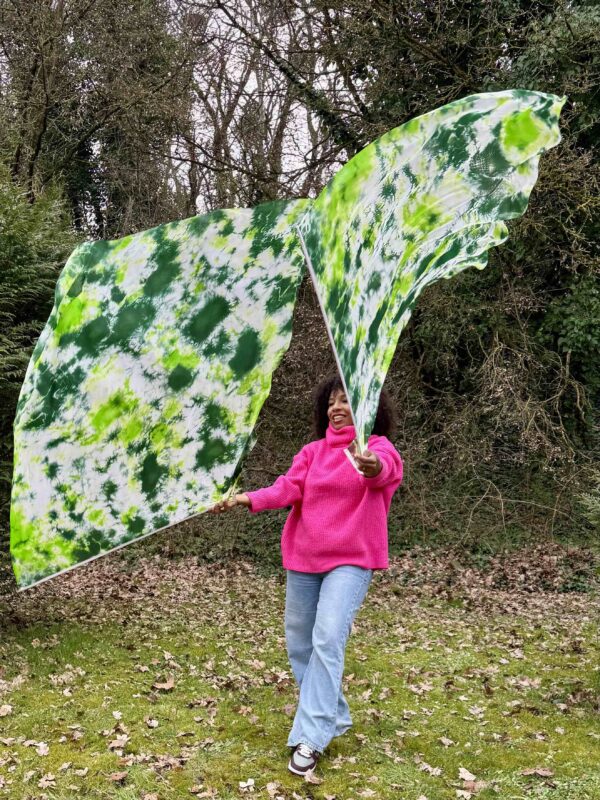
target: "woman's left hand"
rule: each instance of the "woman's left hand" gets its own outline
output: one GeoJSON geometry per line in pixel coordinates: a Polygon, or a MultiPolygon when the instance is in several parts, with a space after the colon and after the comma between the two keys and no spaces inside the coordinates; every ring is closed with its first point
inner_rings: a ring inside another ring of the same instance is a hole
{"type": "Polygon", "coordinates": [[[366,449],[361,456],[357,454],[354,457],[360,472],[366,477],[375,477],[382,470],[382,464],[376,453],[372,452],[366,449]]]}

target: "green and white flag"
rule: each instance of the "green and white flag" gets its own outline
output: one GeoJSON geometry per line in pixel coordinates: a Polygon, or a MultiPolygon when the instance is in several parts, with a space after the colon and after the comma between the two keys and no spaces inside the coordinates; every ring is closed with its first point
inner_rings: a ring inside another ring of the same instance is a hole
{"type": "Polygon", "coordinates": [[[240,470],[243,457],[254,444],[251,434],[271,384],[272,373],[289,344],[297,289],[303,273],[303,258],[293,226],[306,200],[270,202],[251,209],[219,210],[116,240],[82,244],[71,255],[57,282],[54,308],[32,355],[20,395],[14,427],[15,452],[11,512],[11,556],[17,584],[22,589],[210,508],[229,491],[240,470]]]}
{"type": "Polygon", "coordinates": [[[58,279],[54,308],[32,354],[20,395],[14,427],[15,450],[11,511],[11,555],[18,588],[25,588],[205,511],[234,488],[244,457],[254,444],[253,427],[270,389],[272,373],[289,345],[294,304],[306,257],[350,404],[361,452],[372,429],[381,389],[400,334],[424,286],[469,267],[484,268],[489,248],[507,239],[505,220],[523,214],[536,179],[539,156],[561,140],[557,122],[566,97],[521,90],[472,95],[414,119],[379,138],[344,165],[315,200],[276,201],[250,209],[219,210],[116,240],[82,244],[74,251],[58,279]]]}
{"type": "Polygon", "coordinates": [[[504,220],[523,215],[537,177],[539,156],[561,140],[557,121],[566,98],[532,91],[514,90],[472,95],[418,117],[386,133],[351,159],[334,177],[304,213],[298,227],[352,412],[361,453],[373,428],[381,390],[402,329],[406,326],[420,292],[430,283],[453,276],[468,267],[485,268],[488,249],[503,242],[509,236],[504,220]]]}

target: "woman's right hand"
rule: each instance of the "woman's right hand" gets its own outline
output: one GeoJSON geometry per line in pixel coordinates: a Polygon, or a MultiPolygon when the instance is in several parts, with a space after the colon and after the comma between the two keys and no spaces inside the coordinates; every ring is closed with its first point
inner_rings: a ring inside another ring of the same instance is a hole
{"type": "Polygon", "coordinates": [[[251,506],[250,498],[244,493],[240,494],[237,494],[233,497],[226,500],[223,500],[215,504],[210,510],[211,513],[220,513],[231,509],[239,505],[249,507],[251,506]]]}

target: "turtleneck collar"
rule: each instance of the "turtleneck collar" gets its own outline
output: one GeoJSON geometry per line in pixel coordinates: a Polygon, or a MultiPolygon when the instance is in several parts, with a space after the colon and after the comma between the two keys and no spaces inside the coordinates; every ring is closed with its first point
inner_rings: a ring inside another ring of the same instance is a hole
{"type": "Polygon", "coordinates": [[[329,422],[326,432],[326,440],[330,447],[347,447],[352,441],[356,437],[356,433],[354,425],[347,425],[337,430],[333,428],[331,422],[329,422]]]}

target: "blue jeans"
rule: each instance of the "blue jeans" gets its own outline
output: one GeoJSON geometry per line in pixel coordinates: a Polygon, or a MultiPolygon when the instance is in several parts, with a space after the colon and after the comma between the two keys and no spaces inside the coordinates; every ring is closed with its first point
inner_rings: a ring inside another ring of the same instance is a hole
{"type": "Polygon", "coordinates": [[[286,588],[285,627],[287,651],[294,676],[300,688],[298,705],[287,745],[294,746],[302,742],[322,753],[334,736],[339,736],[352,726],[349,708],[342,691],[342,680],[346,644],[354,618],[366,594],[374,571],[354,565],[342,565],[323,573],[309,573],[287,570],[286,588]]]}

